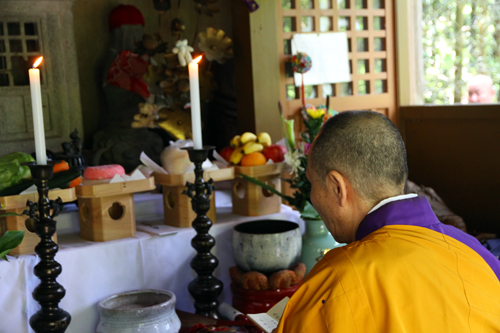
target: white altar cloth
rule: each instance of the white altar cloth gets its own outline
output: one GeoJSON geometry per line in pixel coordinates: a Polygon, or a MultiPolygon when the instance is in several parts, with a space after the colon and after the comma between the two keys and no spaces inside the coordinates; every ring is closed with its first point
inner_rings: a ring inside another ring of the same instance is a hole
{"type": "MultiPolygon", "coordinates": [[[[96,304],[101,300],[113,294],[138,289],[164,289],[172,291],[177,296],[176,308],[185,311],[192,312],[196,311],[186,285],[196,277],[189,264],[195,253],[190,243],[196,232],[191,228],[179,229],[178,234],[163,236],[154,236],[138,231],[136,237],[100,243],[82,240],[75,230],[75,220],[78,221],[76,207],[72,213],[63,212],[56,219],[58,223],[58,241],[60,248],[55,258],[62,266],[62,271],[57,280],[67,291],[59,306],[71,314],[71,323],[66,333],[94,333],[99,320],[96,304]],[[67,220],[59,229],[60,220],[67,220]]],[[[40,307],[30,294],[39,283],[39,279],[33,275],[33,269],[39,259],[34,255],[23,255],[16,257],[9,257],[10,262],[0,261],[0,333],[20,333],[33,332],[29,326],[29,319],[40,307]]],[[[217,221],[210,230],[210,234],[216,238],[216,245],[211,251],[219,260],[219,265],[213,274],[225,284],[219,301],[231,304],[230,280],[228,271],[230,267],[235,265],[232,248],[232,230],[235,225],[242,222],[259,219],[282,219],[298,223],[303,231],[303,223],[298,213],[283,205],[280,213],[257,217],[248,217],[232,214],[228,193],[217,191],[216,198],[217,221]]],[[[161,195],[151,195],[136,202],[137,221],[163,221],[163,212],[158,212],[161,205],[161,195]]]]}

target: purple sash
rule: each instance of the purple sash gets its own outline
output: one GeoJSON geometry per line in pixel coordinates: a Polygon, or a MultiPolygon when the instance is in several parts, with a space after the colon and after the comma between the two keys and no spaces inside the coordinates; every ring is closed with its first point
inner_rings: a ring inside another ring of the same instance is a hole
{"type": "Polygon", "coordinates": [[[426,197],[417,197],[413,198],[390,202],[369,214],[361,221],[356,234],[356,240],[360,240],[375,231],[387,225],[404,225],[424,227],[443,234],[453,238],[469,247],[479,254],[493,270],[500,281],[500,261],[480,243],[477,239],[453,226],[444,224],[439,221],[433,211],[426,197]]]}

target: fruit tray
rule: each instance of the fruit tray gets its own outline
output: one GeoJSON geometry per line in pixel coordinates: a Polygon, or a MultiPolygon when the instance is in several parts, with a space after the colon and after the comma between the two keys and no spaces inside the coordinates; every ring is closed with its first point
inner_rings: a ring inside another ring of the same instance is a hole
{"type": "MultiPolygon", "coordinates": [[[[19,255],[33,253],[34,251],[34,247],[40,242],[40,238],[35,234],[33,225],[29,223],[26,223],[28,216],[5,216],[0,218],[0,235],[9,230],[25,230],[25,236],[21,244],[10,252],[10,255],[19,255]]],[[[34,193],[0,197],[0,204],[4,205],[0,212],[1,213],[10,212],[20,214],[29,207],[26,206],[27,200],[30,200],[34,202],[38,202],[38,193],[34,192],[34,193]]],[[[66,189],[54,189],[49,191],[49,200],[54,200],[60,197],[63,202],[71,202],[77,200],[75,188],[70,188],[66,189]]],[[[57,242],[57,233],[52,238],[54,242],[57,242]]]]}
{"type": "Polygon", "coordinates": [[[285,171],[287,165],[283,161],[279,163],[274,163],[256,166],[235,166],[235,176],[238,176],[238,173],[240,173],[253,177],[265,176],[278,175],[285,171]]]}

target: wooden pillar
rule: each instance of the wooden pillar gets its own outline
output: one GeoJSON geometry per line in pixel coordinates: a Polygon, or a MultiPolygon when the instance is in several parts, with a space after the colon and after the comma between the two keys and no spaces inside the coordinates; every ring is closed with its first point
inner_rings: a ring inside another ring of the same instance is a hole
{"type": "Polygon", "coordinates": [[[282,138],[283,136],[278,109],[278,103],[280,96],[279,52],[276,23],[277,17],[277,7],[275,1],[259,1],[260,8],[251,14],[243,2],[237,0],[233,5],[233,26],[237,101],[238,123],[238,131],[242,133],[248,131],[257,133],[265,131],[270,134],[274,142],[282,138]]]}

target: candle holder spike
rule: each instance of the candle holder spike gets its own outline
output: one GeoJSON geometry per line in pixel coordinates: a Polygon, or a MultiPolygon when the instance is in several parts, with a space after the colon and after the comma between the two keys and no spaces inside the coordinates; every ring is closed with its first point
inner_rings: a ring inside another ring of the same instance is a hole
{"type": "Polygon", "coordinates": [[[55,162],[51,162],[46,165],[38,165],[33,162],[24,164],[29,166],[32,177],[36,182],[39,198],[37,204],[28,200],[27,205],[30,209],[23,212],[35,221],[35,232],[41,239],[39,244],[35,248],[35,252],[41,260],[34,268],[34,274],[42,281],[34,290],[32,294],[34,299],[41,305],[41,309],[30,318],[30,325],[36,333],[45,333],[49,332],[58,333],[64,333],[71,322],[71,317],[69,313],[58,307],[59,302],[65,296],[66,290],[55,280],[62,270],[61,266],[54,258],[58,250],[58,245],[51,240],[56,231],[56,222],[54,219],[58,214],[62,206],[62,199],[52,200],[48,200],[48,181],[53,177],[53,166],[55,162]]]}
{"type": "Polygon", "coordinates": [[[197,314],[218,319],[219,315],[217,310],[219,302],[218,298],[222,291],[223,287],[223,283],[212,275],[214,270],[218,265],[218,260],[210,251],[216,243],[215,239],[208,233],[212,225],[212,221],[206,215],[210,207],[210,197],[215,187],[211,178],[207,183],[203,177],[203,173],[202,164],[207,158],[209,151],[215,148],[211,146],[204,146],[203,149],[183,148],[188,151],[190,160],[195,164],[195,184],[186,182],[187,189],[183,193],[189,196],[192,201],[192,207],[197,216],[192,224],[197,233],[191,242],[192,247],[198,252],[189,264],[198,275],[194,280],[189,283],[188,289],[195,301],[194,304],[197,314]]]}

